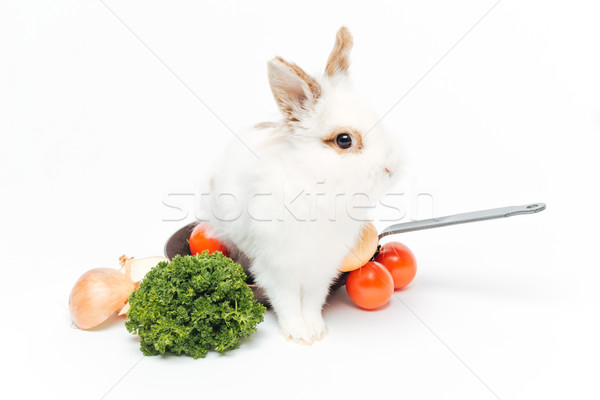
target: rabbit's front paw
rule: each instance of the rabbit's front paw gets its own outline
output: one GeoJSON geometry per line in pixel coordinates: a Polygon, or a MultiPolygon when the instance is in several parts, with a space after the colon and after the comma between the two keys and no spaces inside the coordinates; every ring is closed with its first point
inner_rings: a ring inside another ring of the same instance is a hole
{"type": "Polygon", "coordinates": [[[315,315],[305,315],[304,320],[308,329],[309,334],[313,341],[318,341],[323,339],[327,335],[328,331],[324,321],[320,313],[315,315]]]}
{"type": "Polygon", "coordinates": [[[308,327],[302,318],[298,317],[299,318],[287,319],[280,322],[281,332],[287,340],[292,341],[296,343],[310,345],[313,343],[313,337],[309,331],[308,327]]]}

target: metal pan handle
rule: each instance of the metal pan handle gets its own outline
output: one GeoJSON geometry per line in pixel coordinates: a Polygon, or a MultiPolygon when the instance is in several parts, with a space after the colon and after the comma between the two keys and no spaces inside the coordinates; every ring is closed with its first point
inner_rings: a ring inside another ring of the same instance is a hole
{"type": "Polygon", "coordinates": [[[396,224],[388,227],[379,234],[379,239],[389,235],[420,230],[473,222],[502,218],[518,215],[533,214],[544,210],[546,207],[545,203],[534,203],[529,205],[519,206],[514,206],[484,210],[459,214],[442,217],[396,224]]]}

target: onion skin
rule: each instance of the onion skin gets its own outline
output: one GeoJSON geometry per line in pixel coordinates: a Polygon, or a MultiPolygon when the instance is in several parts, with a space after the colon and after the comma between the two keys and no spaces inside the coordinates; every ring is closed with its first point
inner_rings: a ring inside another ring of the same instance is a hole
{"type": "Polygon", "coordinates": [[[123,307],[118,313],[119,316],[124,315],[129,311],[130,306],[131,305],[127,302],[123,307]]]}
{"type": "Polygon", "coordinates": [[[159,263],[163,261],[169,262],[169,259],[161,256],[148,257],[142,258],[126,257],[128,256],[122,255],[119,260],[121,265],[120,271],[125,274],[131,277],[132,282],[140,282],[149,271],[159,263]]]}
{"type": "Polygon", "coordinates": [[[345,272],[352,271],[361,267],[369,261],[376,252],[379,240],[376,228],[372,223],[368,222],[363,227],[360,237],[354,247],[347,254],[342,262],[339,271],[345,272]]]}
{"type": "Polygon", "coordinates": [[[76,283],[71,292],[69,300],[69,308],[73,322],[81,329],[89,329],[95,327],[103,322],[116,312],[122,309],[130,294],[136,289],[135,285],[127,275],[117,270],[105,268],[96,268],[88,271],[82,275],[76,283]]]}

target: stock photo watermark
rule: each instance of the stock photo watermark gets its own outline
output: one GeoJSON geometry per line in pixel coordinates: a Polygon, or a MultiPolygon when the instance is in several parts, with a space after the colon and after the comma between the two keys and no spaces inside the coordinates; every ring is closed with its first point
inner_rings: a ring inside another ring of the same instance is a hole
{"type": "Polygon", "coordinates": [[[398,222],[406,220],[412,221],[435,217],[438,206],[437,197],[428,192],[389,192],[375,200],[365,193],[327,193],[323,191],[314,191],[301,190],[294,192],[259,192],[245,195],[229,192],[174,192],[165,194],[162,200],[163,211],[162,222],[178,222],[188,220],[206,220],[215,219],[223,221],[233,221],[243,217],[258,222],[280,222],[286,220],[294,220],[300,222],[328,221],[333,222],[339,219],[350,219],[360,221],[368,221],[370,215],[375,213],[381,222],[398,222]]]}

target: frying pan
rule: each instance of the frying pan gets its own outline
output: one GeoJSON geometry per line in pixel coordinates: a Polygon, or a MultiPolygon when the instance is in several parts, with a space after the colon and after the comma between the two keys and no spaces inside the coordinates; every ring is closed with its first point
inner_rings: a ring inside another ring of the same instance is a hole
{"type": "MultiPolygon", "coordinates": [[[[414,221],[392,225],[383,230],[379,235],[379,239],[391,235],[408,232],[466,223],[471,222],[475,222],[521,215],[533,214],[544,210],[547,206],[543,203],[535,203],[522,206],[514,206],[484,210],[416,221],[414,221]]],[[[191,233],[199,221],[188,224],[181,228],[172,235],[166,243],[164,250],[165,256],[170,259],[178,255],[184,256],[191,254],[188,242],[191,233]]],[[[263,289],[253,282],[254,280],[250,272],[244,267],[244,271],[248,277],[247,282],[254,294],[256,300],[268,306],[268,299],[263,289]]],[[[346,277],[348,273],[344,273],[331,285],[330,294],[331,294],[344,285],[346,277]]]]}

